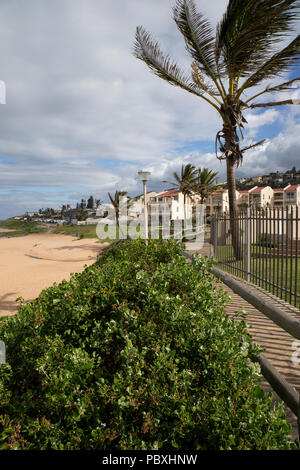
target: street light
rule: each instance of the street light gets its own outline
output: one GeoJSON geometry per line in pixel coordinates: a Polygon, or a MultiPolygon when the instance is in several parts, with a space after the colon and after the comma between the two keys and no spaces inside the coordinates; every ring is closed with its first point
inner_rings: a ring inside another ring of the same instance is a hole
{"type": "Polygon", "coordinates": [[[151,173],[150,171],[141,170],[137,172],[140,179],[143,183],[144,191],[144,214],[145,218],[144,222],[145,226],[145,241],[147,245],[148,243],[148,218],[147,205],[147,201],[146,182],[149,180],[151,173]]]}

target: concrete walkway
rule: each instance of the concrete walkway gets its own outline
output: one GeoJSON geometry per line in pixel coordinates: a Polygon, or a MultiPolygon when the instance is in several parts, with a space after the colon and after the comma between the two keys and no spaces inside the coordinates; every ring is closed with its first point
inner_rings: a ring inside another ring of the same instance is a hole
{"type": "MultiPolygon", "coordinates": [[[[300,349],[298,345],[299,354],[295,357],[295,339],[274,323],[256,308],[230,289],[227,285],[216,279],[215,285],[224,289],[228,294],[231,300],[227,305],[226,310],[229,316],[233,316],[237,312],[246,311],[248,315],[247,319],[248,329],[255,342],[264,348],[264,354],[271,363],[276,367],[279,373],[300,393],[300,349]],[[294,352],[294,357],[299,360],[298,365],[292,362],[294,352]]],[[[257,295],[270,301],[295,318],[300,319],[300,311],[260,288],[251,284],[251,290],[257,292],[257,295]]],[[[297,417],[285,406],[287,421],[292,425],[291,436],[294,440],[298,436],[297,417]]],[[[189,253],[198,253],[202,256],[212,256],[212,248],[207,237],[201,250],[189,250],[189,253]]],[[[281,400],[271,388],[269,384],[262,378],[262,388],[267,392],[272,392],[275,401],[281,400]]],[[[238,278],[237,279],[245,285],[248,283],[238,278]]]]}

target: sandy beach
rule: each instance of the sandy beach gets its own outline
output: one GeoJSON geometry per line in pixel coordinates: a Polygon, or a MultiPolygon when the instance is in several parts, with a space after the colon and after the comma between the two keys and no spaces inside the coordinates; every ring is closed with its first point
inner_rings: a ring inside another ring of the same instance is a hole
{"type": "Polygon", "coordinates": [[[37,297],[43,289],[51,286],[54,282],[58,283],[65,279],[69,279],[71,273],[83,271],[85,265],[91,265],[103,248],[109,245],[108,243],[100,244],[98,239],[85,239],[79,240],[75,237],[45,233],[40,233],[20,237],[0,238],[0,316],[15,314],[19,306],[15,298],[22,297],[26,300],[31,300],[37,297]]]}

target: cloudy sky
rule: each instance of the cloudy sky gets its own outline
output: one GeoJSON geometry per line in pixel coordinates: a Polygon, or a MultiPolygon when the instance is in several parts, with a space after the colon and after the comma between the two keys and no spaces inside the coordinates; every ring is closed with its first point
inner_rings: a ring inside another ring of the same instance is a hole
{"type": "MultiPolygon", "coordinates": [[[[207,167],[219,172],[219,181],[225,181],[225,164],[218,161],[214,153],[215,134],[222,127],[218,115],[203,100],[180,89],[171,86],[151,73],[143,63],[135,58],[132,53],[136,26],[142,25],[158,39],[163,50],[168,53],[183,67],[189,68],[189,58],[185,50],[182,37],[172,18],[172,10],[175,0],[25,0],[2,0],[0,4],[0,42],[1,64],[0,80],[5,82],[7,91],[6,104],[0,106],[1,119],[0,142],[0,219],[43,207],[58,207],[63,204],[71,204],[92,194],[107,203],[107,191],[127,190],[130,195],[137,195],[143,191],[136,172],[142,168],[152,169],[152,177],[147,189],[162,190],[167,186],[162,181],[171,179],[173,171],[180,171],[181,164],[190,162],[197,166],[207,167]]],[[[294,166],[300,169],[300,107],[294,106],[245,113],[249,124],[245,137],[245,144],[267,137],[264,147],[248,153],[241,168],[237,172],[237,176],[256,175],[270,171],[286,170],[294,166]]],[[[197,7],[216,25],[227,5],[227,0],[196,0],[197,7]]],[[[296,90],[292,96],[300,96],[296,90]]],[[[282,92],[279,98],[286,98],[282,92]]]]}

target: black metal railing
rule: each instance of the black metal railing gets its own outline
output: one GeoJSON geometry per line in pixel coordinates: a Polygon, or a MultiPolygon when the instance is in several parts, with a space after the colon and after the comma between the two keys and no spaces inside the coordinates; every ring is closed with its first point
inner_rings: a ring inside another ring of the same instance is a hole
{"type": "Polygon", "coordinates": [[[229,214],[216,215],[212,222],[211,241],[214,247],[214,256],[217,260],[220,268],[234,275],[254,284],[275,295],[295,307],[300,308],[300,220],[298,207],[291,207],[287,208],[259,209],[250,209],[236,214],[231,223],[229,214]],[[232,237],[231,225],[237,236],[232,237]]]}

